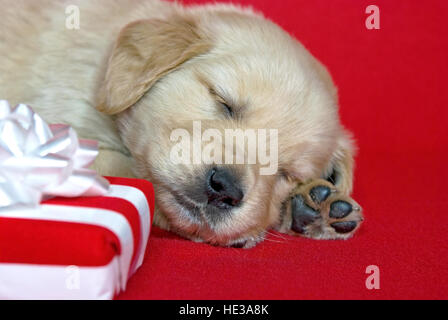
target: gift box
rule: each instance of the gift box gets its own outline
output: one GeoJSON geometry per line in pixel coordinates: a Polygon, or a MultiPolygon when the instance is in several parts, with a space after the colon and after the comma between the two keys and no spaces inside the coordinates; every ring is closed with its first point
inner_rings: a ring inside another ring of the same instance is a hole
{"type": "Polygon", "coordinates": [[[143,262],[146,246],[148,240],[154,207],[153,189],[151,183],[136,179],[108,178],[110,186],[106,195],[97,197],[55,198],[43,202],[37,207],[0,211],[0,299],[110,299],[126,288],[127,281],[143,262]]]}
{"type": "Polygon", "coordinates": [[[142,263],[149,235],[154,203],[152,184],[143,180],[111,178],[105,179],[89,168],[98,154],[97,142],[89,140],[79,140],[76,131],[66,125],[49,125],[27,105],[20,104],[12,108],[7,101],[0,100],[0,299],[110,299],[126,287],[127,281],[142,263]]]}

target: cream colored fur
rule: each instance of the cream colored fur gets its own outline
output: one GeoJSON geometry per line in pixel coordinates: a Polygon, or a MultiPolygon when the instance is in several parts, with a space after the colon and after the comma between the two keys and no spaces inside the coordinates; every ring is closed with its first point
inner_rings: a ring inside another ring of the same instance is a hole
{"type": "Polygon", "coordinates": [[[153,182],[157,191],[157,224],[192,239],[227,245],[241,239],[261,240],[267,229],[279,223],[281,203],[297,184],[324,176],[335,167],[341,176],[337,184],[347,196],[351,191],[353,165],[351,139],[339,122],[336,90],[326,69],[298,42],[276,25],[250,10],[228,5],[214,5],[185,8],[175,3],[149,0],[80,0],[60,1],[3,0],[0,24],[0,98],[31,105],[47,122],[71,124],[81,137],[98,140],[102,150],[94,166],[102,174],[146,178],[153,182]],[[169,162],[170,132],[178,127],[190,129],[193,120],[202,120],[203,128],[279,128],[279,173],[274,176],[260,176],[256,174],[258,166],[241,166],[237,168],[248,191],[244,203],[225,224],[213,227],[192,221],[174,200],[172,196],[204,171],[200,165],[180,166],[169,162]],[[241,117],[238,121],[227,118],[217,104],[211,90],[217,90],[230,99],[241,117]],[[65,26],[65,7],[73,4],[79,6],[81,15],[80,30],[68,30],[65,26]]]}

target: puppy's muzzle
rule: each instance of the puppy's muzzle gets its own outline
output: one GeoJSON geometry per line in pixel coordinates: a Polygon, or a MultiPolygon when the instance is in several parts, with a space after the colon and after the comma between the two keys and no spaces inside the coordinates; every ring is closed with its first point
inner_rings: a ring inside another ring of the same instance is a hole
{"type": "Polygon", "coordinates": [[[239,180],[226,168],[213,168],[206,174],[206,193],[208,200],[208,205],[213,206],[219,209],[230,210],[240,205],[244,197],[244,193],[241,187],[239,180]]]}

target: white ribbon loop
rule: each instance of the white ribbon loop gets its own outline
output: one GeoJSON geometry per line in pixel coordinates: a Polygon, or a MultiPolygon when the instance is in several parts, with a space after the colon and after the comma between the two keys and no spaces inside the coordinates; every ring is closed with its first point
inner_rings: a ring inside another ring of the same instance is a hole
{"type": "Polygon", "coordinates": [[[89,140],[79,140],[75,131],[67,125],[56,125],[48,126],[39,115],[34,112],[28,105],[20,104],[12,109],[7,101],[0,100],[0,208],[20,206],[38,205],[43,197],[63,196],[67,197],[90,196],[98,196],[106,194],[109,186],[108,181],[101,177],[94,171],[87,168],[94,162],[98,152],[97,142],[89,140]]]}

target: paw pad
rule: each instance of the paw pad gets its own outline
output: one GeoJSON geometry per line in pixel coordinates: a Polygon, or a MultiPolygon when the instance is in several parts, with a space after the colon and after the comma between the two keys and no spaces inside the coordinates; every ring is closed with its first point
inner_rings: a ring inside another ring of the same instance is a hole
{"type": "Polygon", "coordinates": [[[338,200],[338,201],[333,202],[330,207],[330,211],[329,215],[331,218],[340,219],[344,218],[350,214],[353,210],[353,206],[349,203],[345,201],[338,200]]]}
{"type": "Polygon", "coordinates": [[[292,213],[293,217],[292,230],[298,233],[303,234],[305,231],[305,227],[320,218],[320,214],[306,204],[303,195],[297,195],[292,199],[291,206],[292,213]]]}
{"type": "Polygon", "coordinates": [[[317,187],[313,187],[310,192],[310,196],[315,203],[318,204],[322,203],[323,202],[328,199],[329,196],[331,195],[332,191],[329,187],[325,186],[315,186],[317,187]]]}
{"type": "Polygon", "coordinates": [[[357,224],[357,222],[353,221],[345,221],[341,222],[336,222],[331,224],[331,226],[337,231],[335,232],[346,234],[344,233],[348,233],[352,231],[356,228],[357,224]]]}
{"type": "Polygon", "coordinates": [[[334,186],[325,181],[318,180],[307,185],[299,186],[294,192],[290,201],[291,221],[290,229],[295,232],[311,238],[326,239],[331,239],[346,238],[354,232],[362,220],[361,210],[355,201],[339,193],[334,186]]]}

